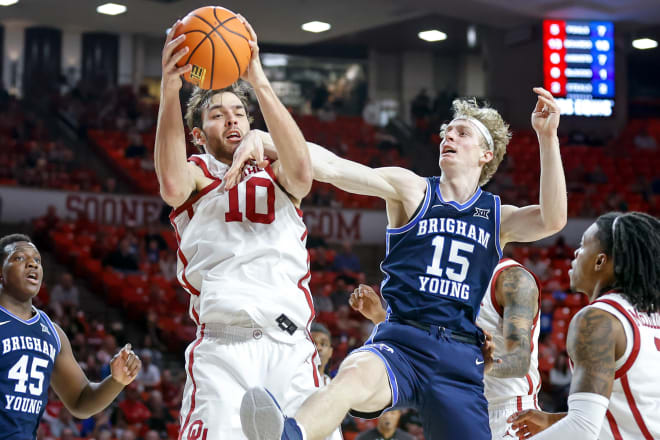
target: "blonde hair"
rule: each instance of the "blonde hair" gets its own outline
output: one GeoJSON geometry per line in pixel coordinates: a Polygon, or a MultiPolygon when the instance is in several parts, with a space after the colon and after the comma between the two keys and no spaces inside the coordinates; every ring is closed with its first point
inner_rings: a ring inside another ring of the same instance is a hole
{"type": "MultiPolygon", "coordinates": [[[[497,111],[486,104],[480,108],[475,98],[465,100],[463,99],[456,99],[452,102],[453,118],[467,117],[476,119],[486,126],[492,137],[493,141],[493,159],[484,165],[479,180],[479,186],[485,185],[495,173],[505,155],[507,145],[511,138],[511,133],[508,125],[497,111]]],[[[440,135],[444,139],[446,129],[449,124],[445,123],[441,126],[440,135]]],[[[482,148],[487,151],[490,149],[484,139],[482,144],[482,148]]]]}
{"type": "MultiPolygon", "coordinates": [[[[221,89],[214,89],[206,90],[198,87],[194,87],[193,91],[187,103],[186,112],[184,118],[187,126],[190,132],[196,127],[202,129],[202,116],[203,110],[208,108],[214,95],[227,92],[236,95],[244,106],[249,123],[253,123],[253,119],[248,112],[248,89],[242,82],[236,82],[229,86],[221,89]]],[[[200,152],[204,153],[203,147],[195,143],[193,138],[193,143],[197,146],[200,152]]]]}

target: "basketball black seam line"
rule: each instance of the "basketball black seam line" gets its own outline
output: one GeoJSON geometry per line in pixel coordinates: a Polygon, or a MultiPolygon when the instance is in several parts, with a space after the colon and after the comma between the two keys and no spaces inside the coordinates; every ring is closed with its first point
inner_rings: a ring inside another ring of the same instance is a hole
{"type": "MultiPolygon", "coordinates": [[[[195,47],[191,52],[184,64],[185,65],[189,64],[190,59],[193,55],[199,46],[203,43],[205,39],[202,39],[195,47]]],[[[207,35],[206,33],[200,30],[192,30],[184,32],[181,34],[186,34],[198,32],[207,35]]]]}
{"type": "MultiPolygon", "coordinates": [[[[218,26],[214,26],[205,19],[197,15],[193,15],[207,24],[211,29],[209,33],[214,33],[218,35],[222,40],[227,47],[235,61],[238,70],[238,74],[240,78],[240,65],[231,47],[220,32],[217,32],[217,29],[222,26],[223,26],[223,22],[218,19],[215,10],[215,6],[213,9],[214,14],[214,18],[219,22],[218,26]]],[[[230,17],[226,22],[237,17],[230,17]]],[[[208,33],[206,37],[208,39],[208,33]]],[[[209,41],[213,41],[210,38],[209,41]]],[[[214,56],[213,59],[214,62],[214,56]]]]}
{"type": "MultiPolygon", "coordinates": [[[[218,26],[214,26],[205,19],[197,14],[193,14],[193,17],[195,17],[207,24],[211,29],[211,31],[206,33],[206,35],[198,44],[195,50],[208,38],[212,45],[213,54],[215,54],[215,47],[212,39],[209,38],[209,34],[216,33],[223,41],[229,50],[238,66],[238,62],[231,48],[227,42],[224,38],[221,33],[217,32],[218,27],[223,26],[219,19],[218,22],[218,26]]],[[[211,77],[209,89],[212,89],[213,79],[214,67],[215,56],[212,57],[211,77]]],[[[194,51],[193,52],[188,59],[193,55],[194,51]]],[[[240,66],[239,68],[239,77],[240,75],[240,66]]],[[[214,9],[214,17],[215,15],[215,7],[214,9]]]]}
{"type": "MultiPolygon", "coordinates": [[[[225,24],[226,23],[232,20],[237,19],[237,17],[235,16],[229,18],[224,21],[220,21],[216,14],[216,9],[218,8],[213,8],[214,16],[218,22],[222,26],[224,30],[239,37],[244,39],[246,42],[251,41],[243,35],[239,33],[228,28],[225,24]]],[[[235,56],[239,72],[239,77],[241,73],[241,71],[240,64],[236,58],[235,56]]],[[[229,49],[233,52],[231,48],[229,49]]]]}
{"type": "Polygon", "coordinates": [[[216,30],[220,27],[229,30],[223,24],[238,17],[235,16],[231,17],[223,22],[218,18],[216,13],[217,7],[213,7],[213,13],[214,17],[219,24],[219,25],[213,28],[212,32],[216,33],[220,37],[227,47],[235,61],[237,67],[238,73],[239,78],[241,74],[240,64],[237,58],[233,51],[232,47],[229,44],[221,33],[216,30]]]}
{"type": "MultiPolygon", "coordinates": [[[[190,59],[196,51],[208,37],[208,33],[206,33],[200,30],[192,30],[185,33],[199,32],[205,34],[205,36],[195,47],[191,52],[187,59],[185,64],[189,63],[190,59]]],[[[215,58],[213,55],[212,60],[212,65],[210,82],[209,89],[211,89],[213,81],[214,63],[215,58]]],[[[215,50],[213,40],[208,39],[212,46],[212,52],[214,53],[215,50]]],[[[202,84],[203,87],[203,81],[202,84]]]]}

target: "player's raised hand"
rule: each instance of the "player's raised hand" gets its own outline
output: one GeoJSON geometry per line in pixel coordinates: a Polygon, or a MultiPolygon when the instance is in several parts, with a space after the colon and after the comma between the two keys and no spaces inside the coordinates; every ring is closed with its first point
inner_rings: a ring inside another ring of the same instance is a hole
{"type": "Polygon", "coordinates": [[[259,50],[257,36],[255,31],[246,19],[242,15],[237,14],[238,19],[243,23],[250,34],[250,39],[248,43],[251,49],[251,58],[248,67],[240,78],[250,83],[254,87],[256,87],[268,81],[267,80],[261,64],[259,56],[259,50]]]}
{"type": "Polygon", "coordinates": [[[385,320],[386,314],[381,302],[380,297],[371,287],[363,284],[360,284],[352,293],[349,299],[349,305],[355,310],[361,313],[365,317],[370,320],[375,324],[379,323],[385,320]]]}
{"type": "Polygon", "coordinates": [[[177,67],[176,63],[187,54],[189,49],[185,46],[175,51],[185,39],[185,33],[175,38],[174,37],[177,30],[182,24],[182,20],[177,20],[172,26],[168,32],[162,52],[162,82],[161,87],[166,88],[172,88],[179,90],[182,85],[182,81],[181,76],[192,68],[192,64],[187,64],[181,67],[177,67]]]}
{"type": "Polygon", "coordinates": [[[531,116],[532,125],[538,136],[556,136],[560,118],[560,111],[559,106],[550,92],[540,87],[537,87],[532,90],[537,94],[537,102],[531,116]]]}
{"type": "Polygon", "coordinates": [[[110,362],[111,373],[113,378],[118,382],[124,385],[128,385],[135,379],[141,368],[142,363],[139,357],[131,350],[131,344],[126,344],[112,359],[110,362]]]}
{"type": "Polygon", "coordinates": [[[251,130],[242,140],[234,152],[231,166],[225,175],[225,189],[229,190],[240,182],[244,167],[250,161],[255,161],[257,166],[265,169],[268,165],[268,161],[264,155],[264,147],[260,130],[251,130]]]}
{"type": "Polygon", "coordinates": [[[481,349],[484,361],[484,373],[488,373],[492,368],[493,364],[497,364],[502,363],[502,360],[494,357],[494,353],[495,345],[491,334],[485,330],[483,330],[485,338],[485,342],[482,344],[481,349]]]}
{"type": "Polygon", "coordinates": [[[507,419],[507,422],[512,424],[512,429],[517,430],[516,434],[519,439],[524,439],[535,435],[544,430],[563,417],[564,414],[557,414],[549,413],[533,409],[516,412],[507,419]]]}

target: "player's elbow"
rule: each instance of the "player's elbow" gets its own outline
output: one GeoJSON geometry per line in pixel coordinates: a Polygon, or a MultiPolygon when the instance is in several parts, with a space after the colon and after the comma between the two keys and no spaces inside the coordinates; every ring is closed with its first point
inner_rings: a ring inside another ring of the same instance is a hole
{"type": "Polygon", "coordinates": [[[554,216],[546,222],[546,228],[549,234],[551,235],[559,232],[566,226],[567,222],[567,216],[565,212],[554,216]]]}
{"type": "Polygon", "coordinates": [[[161,197],[165,203],[174,208],[182,205],[187,199],[188,195],[178,186],[171,183],[161,182],[160,189],[160,193],[161,197]]]}
{"type": "Polygon", "coordinates": [[[531,363],[531,353],[529,348],[516,352],[516,357],[517,361],[515,367],[511,371],[511,378],[519,378],[524,377],[528,374],[531,363]]]}

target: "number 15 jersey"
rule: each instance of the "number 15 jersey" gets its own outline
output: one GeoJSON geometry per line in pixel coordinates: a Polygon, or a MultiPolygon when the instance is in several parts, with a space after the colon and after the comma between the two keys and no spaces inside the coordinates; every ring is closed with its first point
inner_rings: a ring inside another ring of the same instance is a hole
{"type": "Polygon", "coordinates": [[[475,319],[494,268],[502,256],[499,242],[500,224],[500,198],[479,188],[465,204],[444,200],[440,191],[439,177],[429,177],[427,181],[426,195],[417,213],[409,223],[399,228],[388,228],[386,235],[386,255],[380,267],[385,275],[381,288],[382,294],[389,304],[388,313],[393,318],[416,321],[471,333],[476,331],[475,319]]]}
{"type": "Polygon", "coordinates": [[[199,325],[203,323],[217,323],[240,326],[256,325],[262,328],[273,338],[294,343],[290,335],[277,327],[277,318],[284,313],[298,328],[306,328],[313,318],[314,312],[308,282],[310,276],[308,254],[305,246],[307,231],[302,219],[302,213],[279,186],[270,165],[265,170],[251,165],[246,166],[240,183],[227,192],[223,179],[229,167],[208,154],[189,157],[213,182],[195,194],[183,205],[174,210],[170,216],[179,243],[177,271],[178,280],[191,296],[190,317],[199,325]]]}

